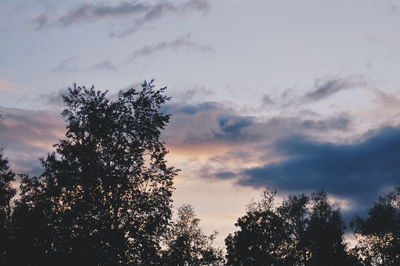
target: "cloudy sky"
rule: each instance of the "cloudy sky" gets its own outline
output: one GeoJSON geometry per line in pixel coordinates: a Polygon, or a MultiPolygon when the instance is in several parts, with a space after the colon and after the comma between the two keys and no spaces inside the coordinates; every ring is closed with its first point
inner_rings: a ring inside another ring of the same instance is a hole
{"type": "Polygon", "coordinates": [[[156,87],[168,86],[167,93],[173,98],[162,110],[173,115],[171,121],[163,136],[168,145],[170,163],[182,170],[176,180],[175,207],[186,202],[194,206],[206,231],[220,231],[218,243],[222,244],[226,234],[234,230],[234,221],[244,213],[246,204],[257,197],[264,187],[277,188],[281,195],[325,189],[347,217],[360,213],[378,196],[399,183],[400,171],[397,155],[400,151],[400,78],[398,74],[400,58],[400,7],[395,0],[275,0],[175,0],[171,1],[131,0],[120,1],[34,0],[1,0],[0,5],[0,109],[4,119],[0,125],[0,144],[14,169],[21,173],[41,173],[38,157],[43,157],[64,134],[64,122],[59,114],[62,109],[61,94],[74,83],[109,90],[111,94],[125,88],[138,86],[143,80],[156,79],[156,87]]]}

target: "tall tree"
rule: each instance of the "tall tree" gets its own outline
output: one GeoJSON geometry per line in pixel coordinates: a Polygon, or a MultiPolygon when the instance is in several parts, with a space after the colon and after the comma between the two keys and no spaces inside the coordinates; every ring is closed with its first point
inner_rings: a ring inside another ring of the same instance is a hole
{"type": "Polygon", "coordinates": [[[399,265],[400,259],[400,187],[396,187],[393,191],[384,196],[380,197],[368,211],[366,218],[358,217],[353,221],[354,232],[358,241],[357,245],[354,250],[362,260],[364,265],[385,265],[390,266],[399,265]]]}
{"type": "Polygon", "coordinates": [[[7,259],[11,250],[10,241],[11,243],[11,226],[10,222],[11,214],[11,201],[14,196],[16,192],[11,183],[15,180],[15,175],[10,169],[8,165],[8,161],[4,157],[0,149],[0,265],[5,265],[7,259]]]}
{"type": "Polygon", "coordinates": [[[285,232],[287,238],[286,255],[285,261],[287,265],[306,265],[310,257],[310,253],[307,247],[306,230],[310,222],[310,211],[308,207],[311,198],[303,194],[299,195],[289,195],[277,209],[278,214],[281,216],[283,221],[281,230],[285,232]]]}
{"type": "Polygon", "coordinates": [[[145,265],[160,263],[160,241],[167,228],[171,215],[173,179],[177,172],[175,168],[167,166],[165,145],[160,139],[161,132],[169,121],[169,115],[161,113],[160,108],[169,98],[163,95],[164,88],[155,91],[152,81],[143,83],[141,90],[130,89],[120,92],[115,100],[107,99],[107,93],[75,85],[63,97],[67,107],[62,113],[67,123],[65,138],[55,145],[57,151],[41,161],[45,171],[38,179],[26,178],[22,185],[22,196],[17,205],[16,218],[22,232],[27,225],[23,220],[35,218],[42,230],[32,235],[30,241],[38,244],[38,254],[42,255],[44,259],[36,261],[37,265],[52,264],[81,265],[145,265]]]}
{"type": "Polygon", "coordinates": [[[324,265],[328,266],[345,265],[353,265],[354,262],[350,255],[347,254],[346,245],[343,238],[345,226],[339,209],[334,209],[328,201],[327,194],[322,191],[313,194],[312,199],[311,216],[310,214],[308,225],[305,232],[305,236],[306,247],[308,250],[308,260],[306,265],[315,266],[324,265]]]}
{"type": "Polygon", "coordinates": [[[200,220],[196,215],[191,205],[183,205],[178,210],[178,216],[175,222],[171,226],[169,233],[166,238],[166,244],[167,248],[164,252],[164,261],[165,265],[177,266],[194,265],[219,265],[223,263],[222,249],[213,247],[212,245],[217,233],[215,232],[208,236],[202,232],[199,226],[200,220]]]}

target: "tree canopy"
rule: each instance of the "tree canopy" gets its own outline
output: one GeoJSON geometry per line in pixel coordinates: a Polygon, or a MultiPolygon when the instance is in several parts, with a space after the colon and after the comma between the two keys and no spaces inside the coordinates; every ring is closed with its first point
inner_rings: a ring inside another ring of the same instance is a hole
{"type": "Polygon", "coordinates": [[[246,215],[238,219],[236,225],[240,229],[226,238],[228,265],[323,265],[352,265],[352,258],[346,253],[346,246],[343,239],[344,225],[340,212],[329,204],[326,193],[322,191],[312,194],[311,198],[302,194],[297,196],[290,195],[281,205],[274,204],[276,191],[265,191],[260,201],[249,205],[246,215]]]}
{"type": "Polygon", "coordinates": [[[188,205],[182,205],[178,210],[177,219],[172,224],[169,232],[166,238],[166,244],[167,248],[164,252],[165,261],[163,262],[167,265],[177,265],[181,266],[190,265],[214,265],[223,263],[223,259],[222,250],[218,248],[214,248],[212,245],[217,233],[217,231],[208,236],[202,232],[199,226],[200,220],[196,215],[192,206],[188,205]]]}
{"type": "Polygon", "coordinates": [[[36,249],[33,253],[29,247],[21,247],[20,254],[26,265],[59,265],[63,263],[67,265],[146,265],[159,263],[160,242],[170,220],[173,186],[173,178],[178,170],[168,166],[165,158],[167,151],[164,144],[160,139],[160,134],[169,120],[169,115],[161,113],[160,108],[169,98],[162,94],[164,89],[155,90],[152,82],[143,82],[141,90],[130,89],[120,92],[114,101],[107,98],[107,93],[75,85],[63,97],[67,107],[62,113],[67,122],[65,138],[55,145],[56,151],[42,160],[44,171],[39,178],[23,178],[21,199],[17,201],[15,213],[17,235],[36,249]],[[31,231],[30,226],[37,226],[37,230],[31,231]],[[32,258],[28,256],[21,254],[32,254],[32,258]]]}
{"type": "Polygon", "coordinates": [[[367,217],[357,217],[353,222],[354,231],[358,241],[354,250],[360,257],[362,259],[363,265],[385,265],[390,266],[399,265],[400,259],[400,187],[396,187],[394,190],[386,195],[380,197],[368,211],[367,217]]]}

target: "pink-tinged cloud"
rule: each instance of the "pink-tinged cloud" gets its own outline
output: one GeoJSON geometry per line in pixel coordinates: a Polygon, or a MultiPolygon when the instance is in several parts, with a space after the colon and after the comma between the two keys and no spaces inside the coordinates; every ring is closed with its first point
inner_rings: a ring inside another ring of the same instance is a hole
{"type": "Polygon", "coordinates": [[[15,94],[21,93],[26,91],[26,88],[24,88],[21,86],[19,86],[15,83],[8,80],[4,78],[0,78],[0,92],[3,92],[15,94]]]}
{"type": "Polygon", "coordinates": [[[60,115],[54,112],[41,110],[41,111],[28,110],[13,108],[7,108],[1,107],[0,110],[2,117],[0,124],[0,147],[4,149],[4,152],[10,163],[16,171],[28,172],[37,174],[39,171],[39,158],[44,157],[51,150],[53,145],[64,135],[65,129],[65,125],[60,115]]]}

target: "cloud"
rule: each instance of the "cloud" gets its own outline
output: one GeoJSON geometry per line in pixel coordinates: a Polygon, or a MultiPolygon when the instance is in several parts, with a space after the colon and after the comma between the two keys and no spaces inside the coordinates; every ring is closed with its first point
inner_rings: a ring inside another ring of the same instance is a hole
{"type": "MultiPolygon", "coordinates": [[[[82,71],[75,63],[75,62],[77,58],[75,57],[70,57],[68,58],[67,58],[61,62],[56,66],[49,71],[52,73],[75,73],[81,71],[82,71]]],[[[105,60],[103,61],[102,61],[87,67],[85,67],[85,70],[93,71],[117,71],[118,69],[113,63],[113,62],[109,60],[105,60]]]]}
{"type": "Polygon", "coordinates": [[[5,79],[0,78],[0,92],[16,93],[15,92],[17,91],[16,86],[15,84],[5,79]]]}
{"type": "Polygon", "coordinates": [[[316,84],[316,89],[304,95],[303,100],[306,102],[311,102],[323,100],[341,91],[356,88],[366,88],[370,87],[367,81],[362,79],[358,78],[347,77],[349,78],[332,78],[327,80],[323,80],[317,79],[316,84]]]}
{"type": "Polygon", "coordinates": [[[66,27],[84,22],[94,22],[102,19],[109,18],[119,18],[124,17],[129,15],[133,16],[145,13],[145,12],[150,12],[151,8],[152,7],[141,3],[137,3],[135,0],[131,2],[121,2],[116,5],[96,4],[83,4],[75,8],[70,10],[52,21],[47,14],[42,14],[36,18],[35,18],[34,22],[37,24],[37,28],[41,29],[47,27],[56,25],[66,27]]]}
{"type": "Polygon", "coordinates": [[[293,88],[287,88],[282,92],[274,95],[266,94],[263,96],[260,109],[271,108],[277,108],[286,109],[290,107],[297,108],[304,105],[321,101],[327,100],[331,97],[343,91],[358,89],[364,89],[374,93],[379,90],[376,88],[372,81],[359,76],[349,76],[345,77],[328,77],[316,79],[314,87],[310,92],[303,93],[293,88]]]}
{"type": "Polygon", "coordinates": [[[264,121],[259,121],[251,126],[242,130],[242,138],[244,137],[250,140],[268,140],[272,141],[289,135],[295,132],[298,134],[302,133],[313,134],[315,135],[331,133],[335,131],[339,131],[341,132],[348,131],[352,125],[350,117],[346,114],[340,114],[338,115],[325,118],[311,119],[306,119],[296,116],[287,116],[279,115],[271,117],[264,121]]]}
{"type": "Polygon", "coordinates": [[[45,94],[41,94],[38,99],[47,105],[59,107],[63,107],[65,103],[64,102],[62,96],[69,92],[67,88],[63,88],[55,91],[54,92],[45,94]]]}
{"type": "Polygon", "coordinates": [[[74,24],[87,23],[91,23],[107,19],[118,20],[130,20],[130,26],[125,30],[118,32],[113,32],[111,36],[116,36],[120,37],[135,31],[141,26],[145,24],[159,19],[167,15],[175,15],[190,12],[206,12],[210,9],[210,5],[207,0],[190,0],[181,4],[177,4],[167,1],[162,1],[154,4],[144,1],[121,1],[114,5],[101,3],[93,4],[83,4],[55,18],[51,18],[46,14],[42,14],[35,18],[34,21],[38,30],[52,26],[68,27],[74,24]]]}
{"type": "Polygon", "coordinates": [[[190,0],[183,5],[181,10],[184,12],[185,11],[192,11],[190,10],[197,11],[208,12],[208,11],[210,8],[211,7],[209,2],[204,0],[190,0]]]}
{"type": "Polygon", "coordinates": [[[146,56],[150,56],[155,53],[164,51],[169,50],[175,51],[183,48],[195,50],[201,52],[210,53],[214,51],[212,47],[200,44],[191,40],[190,34],[188,34],[177,38],[169,42],[161,42],[155,45],[151,46],[147,45],[133,52],[130,56],[129,60],[131,61],[137,58],[146,56]]]}
{"type": "Polygon", "coordinates": [[[49,24],[49,19],[47,15],[43,14],[42,14],[37,17],[33,19],[33,24],[34,24],[36,29],[39,30],[44,28],[48,26],[49,24]]]}
{"type": "Polygon", "coordinates": [[[264,95],[262,99],[262,104],[263,106],[267,106],[275,104],[275,103],[271,98],[269,95],[264,95]]]}
{"type": "Polygon", "coordinates": [[[201,98],[213,95],[214,94],[213,90],[204,86],[197,86],[193,87],[177,93],[175,97],[174,95],[173,98],[183,103],[187,103],[197,101],[201,98]]]}
{"type": "Polygon", "coordinates": [[[89,67],[89,70],[106,71],[116,71],[119,69],[109,60],[105,60],[101,62],[100,62],[89,67]]]}
{"type": "Polygon", "coordinates": [[[4,92],[14,94],[19,94],[27,91],[26,89],[4,78],[0,78],[0,92],[4,92]]]}
{"type": "Polygon", "coordinates": [[[26,110],[14,108],[6,108],[2,107],[0,108],[3,119],[0,122],[0,147],[4,148],[4,152],[10,163],[17,172],[25,172],[37,174],[40,168],[39,157],[45,157],[48,151],[52,149],[52,145],[58,142],[59,138],[64,134],[65,126],[61,116],[56,113],[48,111],[40,111],[26,110]]]}
{"type": "Polygon", "coordinates": [[[372,202],[387,186],[400,185],[400,169],[397,156],[400,152],[400,128],[382,128],[381,130],[365,135],[364,140],[351,144],[339,144],[318,142],[302,135],[293,135],[275,143],[272,148],[285,159],[279,162],[267,164],[263,166],[244,169],[242,174],[246,177],[238,181],[242,186],[260,187],[271,186],[288,192],[306,191],[323,189],[336,196],[353,199],[360,205],[372,202]]]}
{"type": "Polygon", "coordinates": [[[220,179],[228,179],[236,177],[236,174],[234,172],[226,171],[222,171],[224,172],[220,172],[216,173],[216,177],[220,179]]]}
{"type": "Polygon", "coordinates": [[[163,110],[163,112],[172,114],[171,121],[164,135],[166,141],[174,143],[200,143],[202,142],[242,143],[270,142],[293,133],[324,134],[340,131],[341,132],[349,130],[351,126],[351,119],[345,114],[340,114],[332,117],[312,119],[305,119],[295,116],[274,116],[267,118],[260,118],[239,113],[234,107],[215,102],[204,102],[195,104],[187,104],[175,103],[167,105],[163,110]]]}
{"type": "Polygon", "coordinates": [[[75,60],[77,59],[74,57],[69,57],[61,62],[61,63],[52,69],[49,71],[53,73],[59,72],[62,73],[71,73],[78,72],[78,68],[73,63],[74,59],[75,60]]]}

